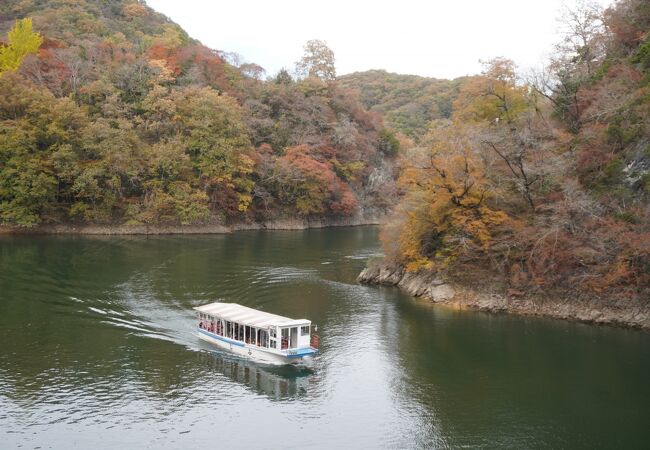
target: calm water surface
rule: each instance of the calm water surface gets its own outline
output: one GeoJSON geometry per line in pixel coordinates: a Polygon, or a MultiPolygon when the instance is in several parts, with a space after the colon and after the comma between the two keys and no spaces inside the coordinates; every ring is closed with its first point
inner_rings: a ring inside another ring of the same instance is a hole
{"type": "Polygon", "coordinates": [[[0,448],[335,448],[490,447],[529,448],[647,448],[650,444],[650,333],[548,320],[450,310],[410,298],[395,289],[359,286],[354,280],[368,258],[379,253],[376,227],[279,232],[243,232],[230,235],[161,237],[0,237],[0,448]],[[217,353],[195,336],[192,306],[217,300],[235,302],[290,317],[311,319],[319,326],[322,353],[311,369],[270,368],[217,353]]]}

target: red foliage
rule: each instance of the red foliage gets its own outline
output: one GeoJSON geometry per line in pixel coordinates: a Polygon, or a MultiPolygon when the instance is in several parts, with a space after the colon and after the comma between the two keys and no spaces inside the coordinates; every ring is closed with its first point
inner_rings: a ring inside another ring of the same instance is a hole
{"type": "Polygon", "coordinates": [[[178,51],[177,49],[171,49],[167,48],[161,44],[158,43],[151,46],[148,52],[149,58],[155,60],[160,60],[165,61],[165,64],[173,74],[177,76],[181,73],[181,68],[178,63],[177,55],[178,51]]]}
{"type": "Polygon", "coordinates": [[[204,84],[230,93],[233,90],[226,76],[225,63],[216,51],[202,45],[192,45],[175,50],[170,57],[170,67],[177,67],[181,70],[189,70],[192,66],[196,69],[196,74],[204,84]]]}
{"type": "Polygon", "coordinates": [[[312,157],[310,147],[304,144],[287,149],[284,155],[277,160],[278,166],[282,176],[282,182],[289,186],[293,186],[296,196],[294,200],[298,206],[298,210],[304,215],[321,215],[327,212],[337,215],[351,215],[357,207],[356,197],[348,185],[338,178],[329,162],[322,162],[312,157]]]}
{"type": "Polygon", "coordinates": [[[62,45],[56,41],[46,40],[36,56],[29,56],[24,62],[20,71],[37,84],[47,87],[53,93],[57,96],[65,96],[69,91],[68,79],[70,79],[71,71],[58,54],[62,49],[62,45]]]}
{"type": "MultiPolygon", "coordinates": [[[[595,218],[590,220],[581,220],[581,228],[573,230],[569,227],[557,226],[543,230],[538,226],[532,225],[518,231],[516,237],[517,245],[521,250],[521,260],[512,262],[509,267],[510,274],[509,278],[510,286],[519,289],[529,285],[541,286],[545,288],[566,288],[602,294],[615,298],[635,297],[644,292],[649,293],[648,288],[650,284],[650,233],[643,230],[642,226],[611,219],[595,218]]],[[[565,221],[562,217],[561,206],[556,204],[557,221],[565,221]]]]}
{"type": "Polygon", "coordinates": [[[338,150],[334,147],[330,145],[319,145],[317,146],[309,147],[307,151],[309,155],[317,159],[322,160],[329,160],[338,156],[338,150]]]}
{"type": "Polygon", "coordinates": [[[642,41],[647,32],[650,19],[647,6],[646,0],[628,0],[619,2],[614,6],[606,10],[604,16],[605,22],[608,28],[612,33],[615,43],[628,48],[632,48],[642,41]]]}
{"type": "Polygon", "coordinates": [[[357,208],[358,204],[356,197],[347,184],[338,179],[329,207],[332,212],[337,215],[349,216],[353,214],[357,208]]]}
{"type": "Polygon", "coordinates": [[[282,164],[286,164],[290,166],[306,178],[318,180],[328,186],[335,182],[336,176],[328,163],[321,162],[313,158],[311,148],[304,144],[286,149],[285,153],[278,161],[282,164]]]}
{"type": "Polygon", "coordinates": [[[595,177],[602,171],[604,167],[612,161],[615,157],[614,153],[607,144],[605,134],[608,126],[601,124],[592,124],[587,126],[583,127],[582,134],[586,138],[583,144],[578,147],[577,152],[577,170],[582,182],[589,184],[594,181],[595,177]]]}

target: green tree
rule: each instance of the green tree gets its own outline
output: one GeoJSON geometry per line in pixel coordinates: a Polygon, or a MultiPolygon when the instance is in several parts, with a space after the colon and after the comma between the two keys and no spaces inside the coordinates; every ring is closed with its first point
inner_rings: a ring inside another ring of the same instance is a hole
{"type": "Polygon", "coordinates": [[[49,218],[57,206],[57,201],[65,195],[69,181],[74,177],[74,172],[64,160],[74,160],[74,150],[78,149],[82,131],[86,124],[85,118],[69,98],[55,99],[49,91],[24,81],[17,73],[9,73],[0,78],[0,160],[0,222],[11,225],[34,226],[49,218]],[[56,174],[60,169],[61,177],[56,174]]]}
{"type": "Polygon", "coordinates": [[[251,201],[251,193],[254,183],[250,176],[253,169],[253,162],[249,155],[253,149],[244,124],[242,115],[243,111],[234,99],[225,94],[221,95],[212,88],[187,88],[176,93],[174,100],[187,145],[186,150],[199,174],[203,187],[208,191],[214,206],[220,208],[227,214],[246,211],[251,201]]]}
{"type": "Polygon", "coordinates": [[[400,142],[390,130],[384,128],[379,131],[379,150],[383,153],[388,156],[396,156],[399,151],[400,147],[400,142]]]}

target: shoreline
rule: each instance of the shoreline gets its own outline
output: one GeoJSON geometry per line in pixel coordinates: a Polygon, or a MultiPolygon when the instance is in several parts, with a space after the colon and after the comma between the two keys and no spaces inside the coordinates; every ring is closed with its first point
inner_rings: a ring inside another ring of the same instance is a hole
{"type": "Polygon", "coordinates": [[[357,281],[363,284],[372,285],[395,286],[415,297],[422,297],[434,303],[445,305],[458,309],[471,309],[494,313],[504,313],[543,317],[603,325],[609,325],[650,330],[650,302],[643,303],[638,300],[621,300],[582,296],[566,298],[528,295],[516,296],[482,290],[444,280],[429,272],[410,273],[399,267],[389,266],[382,263],[368,265],[359,275],[357,281]]]}
{"type": "Polygon", "coordinates": [[[89,225],[57,224],[43,225],[31,228],[0,226],[0,235],[164,235],[205,234],[228,234],[236,231],[257,230],[300,230],[335,227],[374,225],[382,223],[383,216],[354,216],[352,217],[313,219],[280,219],[264,222],[239,222],[228,224],[174,225],[89,225]]]}

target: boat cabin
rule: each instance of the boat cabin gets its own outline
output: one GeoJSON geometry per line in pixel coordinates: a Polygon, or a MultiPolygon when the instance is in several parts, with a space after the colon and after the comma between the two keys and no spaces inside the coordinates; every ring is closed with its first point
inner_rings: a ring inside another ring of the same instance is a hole
{"type": "Polygon", "coordinates": [[[197,311],[198,319],[199,335],[203,334],[212,339],[233,345],[262,350],[288,356],[306,356],[317,352],[311,345],[311,321],[304,319],[297,320],[257,310],[238,304],[217,302],[193,308],[197,311]]]}

